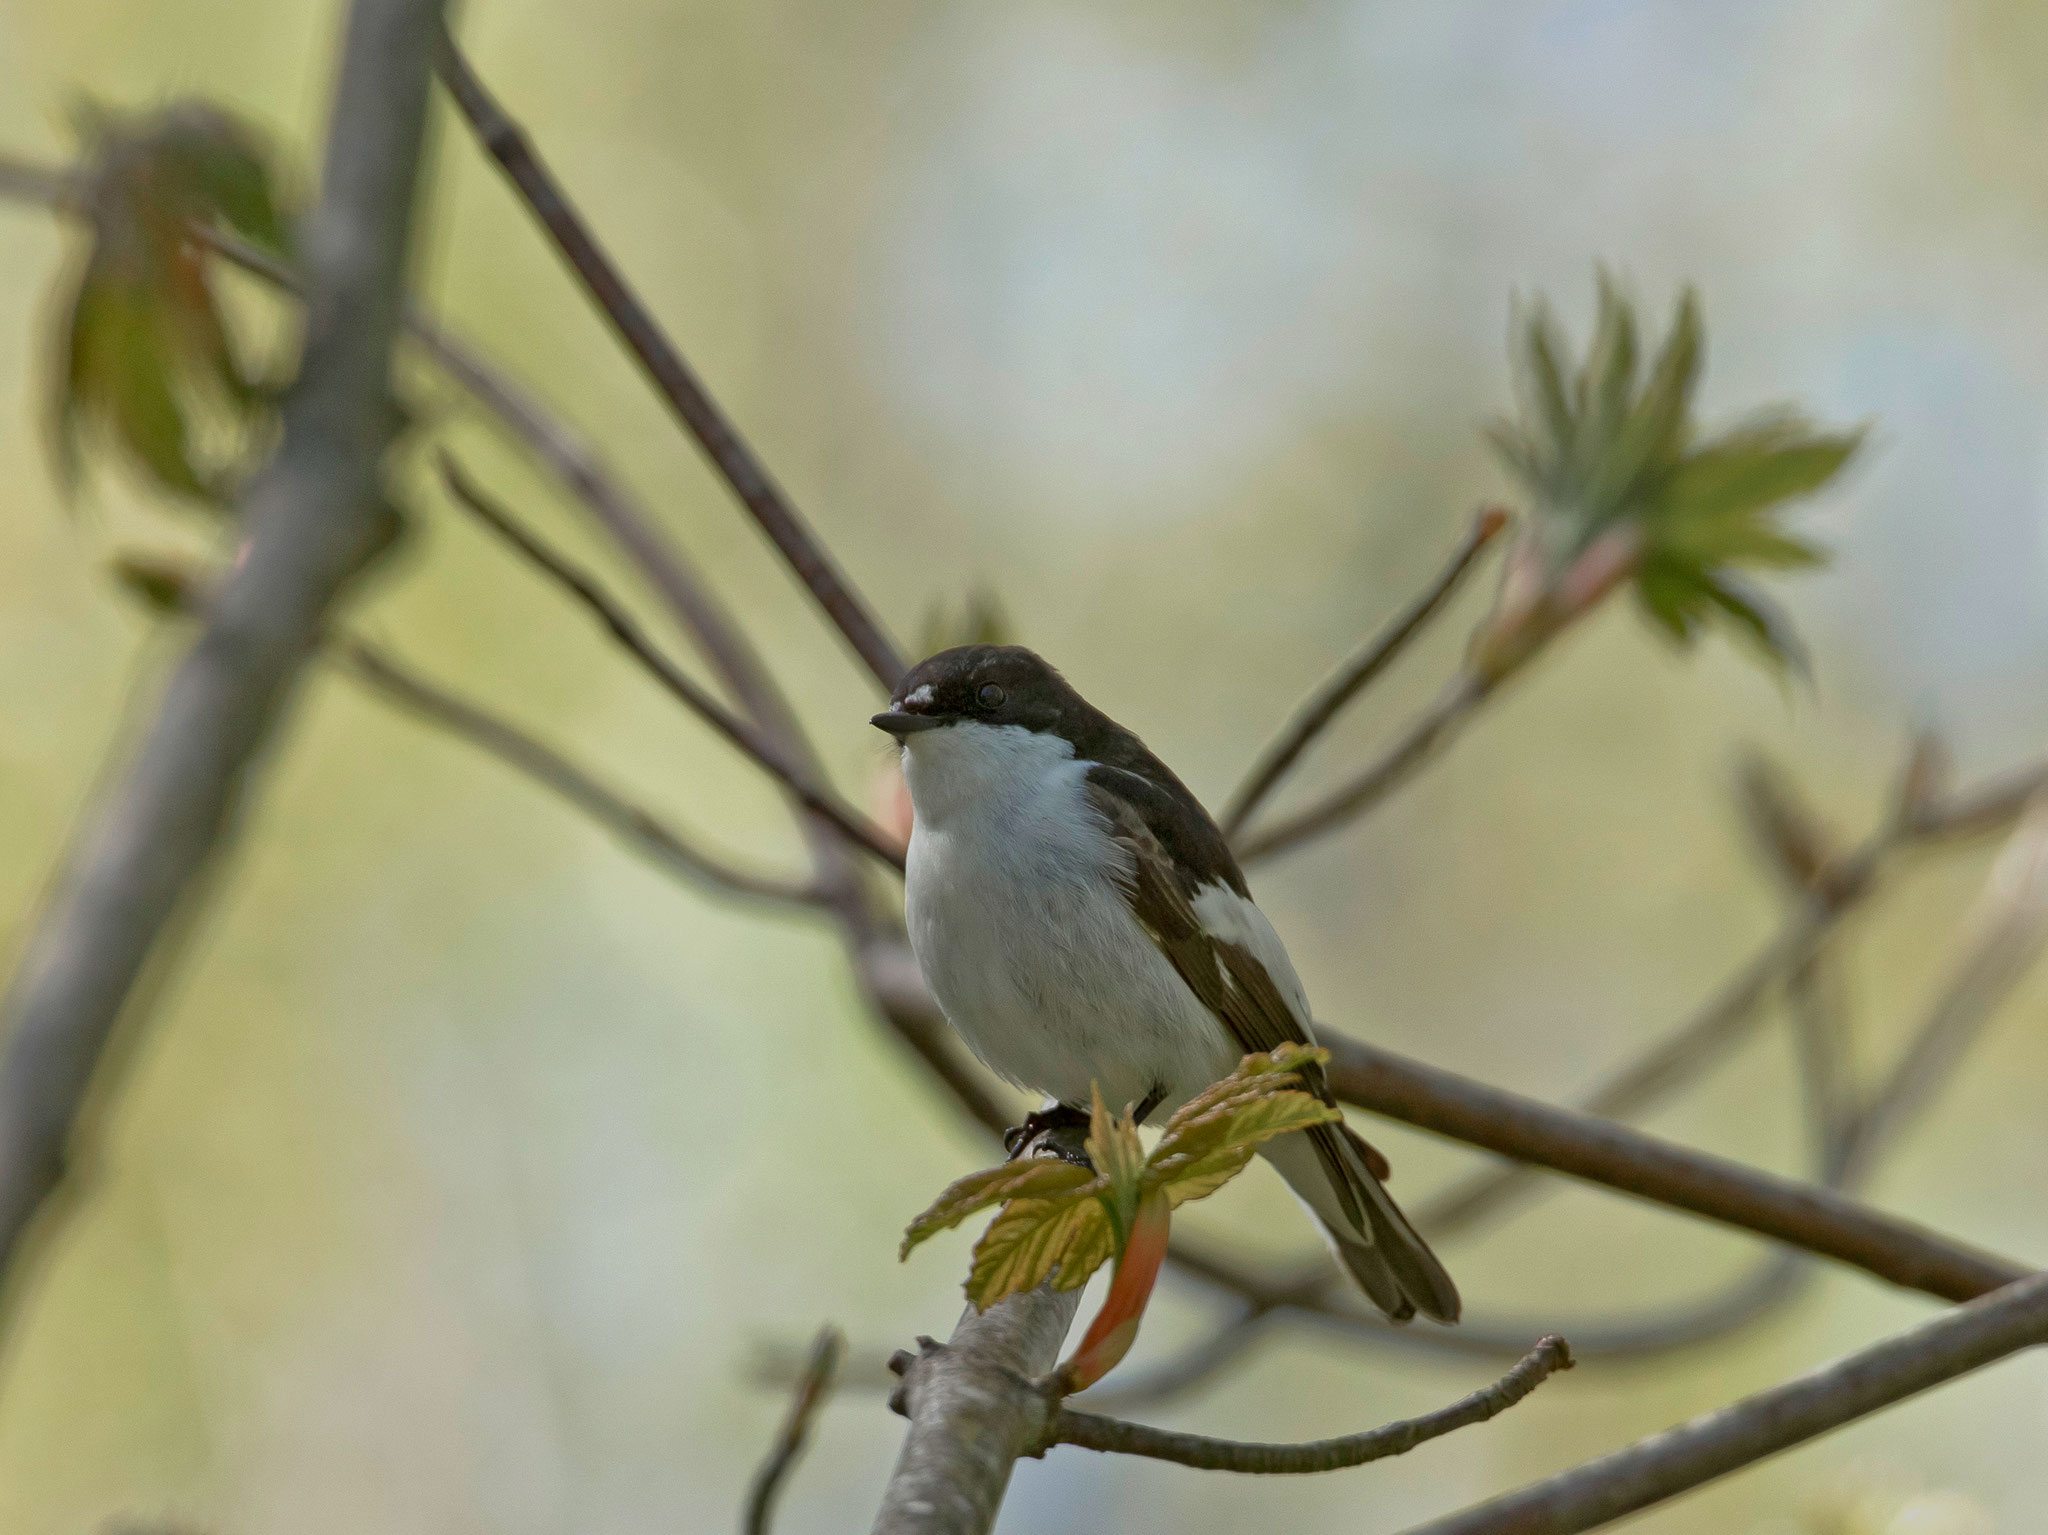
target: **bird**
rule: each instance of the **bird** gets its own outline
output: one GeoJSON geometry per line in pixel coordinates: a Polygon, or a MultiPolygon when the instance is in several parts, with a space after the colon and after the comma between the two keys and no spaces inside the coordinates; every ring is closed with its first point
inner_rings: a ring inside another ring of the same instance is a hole
{"type": "MultiPolygon", "coordinates": [[[[940,651],[908,670],[872,724],[897,739],[913,816],[905,863],[905,925],[920,971],[952,1028],[994,1073],[1050,1101],[1008,1137],[1013,1156],[1042,1131],[1082,1124],[1096,1094],[1141,1122],[1175,1108],[1234,1069],[1245,1054],[1316,1040],[1307,996],[1282,940],[1255,903],[1224,835],[1193,793],[1137,736],[1092,705],[1045,659],[1019,645],[974,644],[940,651]]],[[[1399,1323],[1421,1314],[1451,1324],[1461,1311],[1456,1284],[1386,1191],[1387,1160],[1341,1120],[1277,1138],[1260,1149],[1319,1225],[1335,1255],[1381,1312],[1399,1323]]],[[[1334,1103],[1321,1065],[1302,1069],[1304,1087],[1334,1103]]]]}

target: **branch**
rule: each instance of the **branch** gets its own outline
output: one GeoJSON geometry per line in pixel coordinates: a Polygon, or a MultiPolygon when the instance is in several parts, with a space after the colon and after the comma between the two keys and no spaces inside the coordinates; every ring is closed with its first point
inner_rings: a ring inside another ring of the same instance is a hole
{"type": "Polygon", "coordinates": [[[1887,1078],[1853,1122],[1850,1160],[1858,1171],[1915,1116],[1948,1080],[1988,1021],[2035,962],[2048,935],[2048,803],[2037,801],[1994,865],[1975,919],[1973,936],[1925,1018],[1887,1078]]]}
{"type": "Polygon", "coordinates": [[[1040,1442],[1049,1416],[1048,1398],[1033,1382],[1052,1370],[1082,1293],[1043,1288],[1009,1299],[979,1315],[970,1306],[946,1345],[922,1338],[918,1355],[900,1354],[890,1363],[904,1379],[890,1401],[911,1424],[873,1527],[873,1535],[984,1535],[994,1524],[1015,1460],[1040,1442]]]}
{"type": "Polygon", "coordinates": [[[906,669],[900,655],[855,590],[610,259],[518,125],[502,110],[454,43],[444,33],[437,62],[442,79],[482,146],[498,163],[623,342],[724,479],[885,691],[891,691],[906,669]]]}
{"type": "Polygon", "coordinates": [[[1387,669],[1462,583],[1484,549],[1509,525],[1509,513],[1498,506],[1483,509],[1443,570],[1394,622],[1338,668],[1300,707],[1239,788],[1219,822],[1226,835],[1234,838],[1262,801],[1319,734],[1323,732],[1350,701],[1387,669]]]}
{"type": "Polygon", "coordinates": [[[1408,1535],[1571,1535],[1610,1523],[2030,1346],[2048,1341],[2048,1275],[2035,1275],[1942,1315],[1892,1339],[1527,1488],[1411,1530],[1408,1535]]]}
{"type": "Polygon", "coordinates": [[[1348,1468],[1404,1453],[1425,1442],[1490,1419],[1527,1397],[1549,1376],[1574,1364],[1566,1340],[1549,1335],[1499,1380],[1436,1412],[1354,1435],[1296,1444],[1246,1443],[1160,1429],[1062,1408],[1053,1421],[1045,1446],[1068,1444],[1100,1452],[1127,1454],[1168,1461],[1198,1469],[1254,1474],[1310,1474],[1348,1468]]]}
{"type": "Polygon", "coordinates": [[[33,202],[57,209],[69,209],[76,194],[76,179],[68,169],[33,163],[11,156],[0,156],[0,200],[33,202]]]}
{"type": "Polygon", "coordinates": [[[272,734],[333,599],[391,538],[391,521],[379,491],[379,463],[394,423],[388,385],[428,93],[427,59],[442,7],[438,0],[355,0],[350,15],[318,206],[306,232],[311,297],[301,373],[284,406],[281,446],[242,500],[248,547],[197,642],[175,671],[133,762],[76,845],[52,903],[41,919],[0,1013],[8,1043],[0,1063],[0,1264],[12,1260],[29,1219],[61,1176],[65,1148],[94,1068],[143,966],[234,817],[251,761],[272,734]]]}
{"type": "MultiPolygon", "coordinates": [[[[2031,764],[1972,792],[1933,804],[1907,799],[1897,817],[1821,873],[1778,931],[1689,1019],[1578,1102],[1581,1112],[1608,1119],[1637,1115],[1726,1056],[1756,1023],[1759,1008],[1775,983],[1805,966],[1835,929],[1877,889],[1882,875],[1899,854],[1941,842],[1981,835],[2008,826],[2048,783],[2048,764],[2031,764]]],[[[1514,1167],[1483,1172],[1417,1206],[1410,1214],[1433,1239],[1464,1229],[1496,1211],[1533,1182],[1528,1169],[1514,1167]]]]}
{"type": "Polygon", "coordinates": [[[429,681],[391,653],[360,638],[346,638],[333,648],[333,661],[374,693],[435,727],[487,753],[560,796],[665,870],[731,895],[790,904],[816,905],[820,896],[808,884],[741,869],[699,849],[647,809],[623,798],[542,742],[509,723],[429,681]]]}
{"type": "Polygon", "coordinates": [[[901,873],[904,854],[892,839],[828,790],[817,785],[754,727],[731,712],[679,669],[647,638],[627,612],[590,577],[561,559],[486,497],[464,474],[451,457],[443,452],[439,462],[445,484],[456,499],[497,534],[587,607],[626,651],[667,690],[789,790],[807,808],[826,819],[871,855],[901,873]]]}
{"type": "Polygon", "coordinates": [[[1444,1136],[1746,1230],[1865,1270],[1898,1285],[1959,1302],[1977,1297],[2025,1275],[2028,1269],[1960,1245],[1911,1223],[1882,1214],[1846,1197],[1537,1101],[1380,1050],[1319,1027],[1318,1039],[1332,1053],[1327,1079],[1339,1099],[1444,1136]]]}
{"type": "Polygon", "coordinates": [[[803,1451],[814,1416],[830,1392],[845,1342],[837,1329],[827,1325],[818,1334],[788,1412],[766,1462],[757,1470],[742,1523],[742,1535],[769,1535],[774,1504],[781,1485],[803,1451]]]}
{"type": "Polygon", "coordinates": [[[1473,671],[1462,671],[1448,684],[1435,701],[1389,749],[1353,779],[1314,804],[1258,834],[1243,839],[1236,848],[1240,862],[1248,864],[1264,860],[1359,816],[1396,788],[1453,739],[1497,687],[1498,681],[1473,671]]]}

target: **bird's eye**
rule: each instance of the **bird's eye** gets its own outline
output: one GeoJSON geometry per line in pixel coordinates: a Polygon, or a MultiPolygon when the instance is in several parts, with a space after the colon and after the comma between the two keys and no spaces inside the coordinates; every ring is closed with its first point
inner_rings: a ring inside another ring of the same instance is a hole
{"type": "Polygon", "coordinates": [[[979,703],[984,709],[993,710],[1000,707],[1004,702],[1006,697],[1005,690],[997,684],[988,683],[981,686],[976,695],[979,703]]]}

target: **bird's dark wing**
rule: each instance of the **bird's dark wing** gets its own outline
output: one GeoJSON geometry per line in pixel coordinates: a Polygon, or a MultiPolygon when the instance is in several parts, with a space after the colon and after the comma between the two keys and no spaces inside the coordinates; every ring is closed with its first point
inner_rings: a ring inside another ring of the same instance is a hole
{"type": "MultiPolygon", "coordinates": [[[[1185,824],[1185,808],[1142,776],[1099,765],[1089,770],[1087,794],[1130,863],[1121,884],[1133,916],[1196,996],[1230,1032],[1242,1053],[1268,1052],[1285,1043],[1314,1043],[1307,1020],[1296,1013],[1263,963],[1245,944],[1208,928],[1195,907],[1196,898],[1212,881],[1203,881],[1167,852],[1167,835],[1177,835],[1184,841],[1199,834],[1185,824]]],[[[1387,1176],[1385,1157],[1339,1125],[1323,1125],[1307,1132],[1357,1223],[1364,1224],[1339,1143],[1340,1132],[1353,1141],[1376,1177],[1387,1176]]],[[[1320,1065],[1310,1064],[1300,1071],[1305,1086],[1326,1102],[1334,1102],[1320,1065]]],[[[1247,899],[1230,889],[1230,900],[1247,899]]]]}

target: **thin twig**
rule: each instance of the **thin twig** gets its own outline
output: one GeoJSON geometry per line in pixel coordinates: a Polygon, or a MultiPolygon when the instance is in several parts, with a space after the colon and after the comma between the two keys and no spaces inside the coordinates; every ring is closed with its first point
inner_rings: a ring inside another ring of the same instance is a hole
{"type": "Polygon", "coordinates": [[[485,150],[496,160],[618,335],[739,499],[885,691],[892,690],[906,668],[899,653],[841,571],[613,263],[521,129],[502,109],[453,42],[444,35],[438,61],[442,79],[485,150]]]}
{"type": "MultiPolygon", "coordinates": [[[[1842,922],[1877,889],[1882,874],[1900,854],[1942,842],[1983,835],[2007,827],[2048,784],[2048,764],[2034,762],[1968,793],[1925,805],[1880,828],[1816,879],[1811,896],[1799,902],[1781,927],[1695,1014],[1576,1103],[1581,1112],[1609,1119],[1636,1116],[1725,1057],[1746,1037],[1773,985],[1805,964],[1842,922]]],[[[1412,1209],[1412,1219],[1434,1240],[1467,1229],[1536,1184],[1526,1168],[1508,1167],[1478,1173],[1412,1209]]]]}
{"type": "Polygon", "coordinates": [[[812,782],[753,726],[739,718],[679,669],[648,639],[628,613],[588,575],[567,563],[497,506],[466,476],[452,457],[444,453],[438,458],[442,476],[452,495],[512,547],[581,602],[636,661],[668,691],[790,791],[807,808],[830,820],[839,830],[883,863],[901,873],[904,853],[893,840],[830,791],[812,782]]]}
{"type": "Polygon", "coordinates": [[[391,430],[388,368],[399,314],[429,84],[427,58],[440,18],[440,0],[355,0],[350,11],[317,208],[308,229],[311,298],[302,368],[284,406],[280,446],[242,499],[248,546],[193,647],[177,667],[131,765],[74,846],[56,896],[40,919],[0,1014],[0,1263],[11,1263],[27,1223],[59,1179],[71,1130],[99,1059],[138,977],[234,818],[250,765],[271,735],[333,599],[392,536],[376,473],[391,430]]]}
{"type": "Polygon", "coordinates": [[[1401,784],[1449,742],[1489,698],[1498,683],[1476,672],[1461,671],[1389,749],[1344,785],[1304,809],[1255,834],[1243,838],[1236,849],[1240,861],[1247,864],[1261,861],[1335,828],[1365,812],[1401,784]]]}
{"type": "MultiPolygon", "coordinates": [[[[408,304],[404,322],[408,336],[514,440],[530,452],[588,511],[631,561],[725,683],[735,701],[813,774],[818,768],[798,718],[735,621],[691,562],[658,531],[654,522],[595,451],[470,343],[457,337],[415,301],[408,304]]],[[[193,228],[195,238],[219,255],[286,292],[298,292],[298,276],[286,263],[227,229],[210,224],[193,228]]]]}
{"type": "Polygon", "coordinates": [[[2034,1275],[1870,1348],[1519,1491],[1413,1529],[1408,1535],[1578,1535],[1685,1492],[2022,1349],[2048,1342],[2048,1275],[2034,1275]]]}
{"type": "Polygon", "coordinates": [[[1554,1372],[1572,1367],[1572,1353],[1562,1337],[1546,1336],[1501,1379],[1433,1413],[1352,1435],[1297,1444],[1245,1443],[1162,1429],[1062,1408],[1053,1422],[1047,1443],[1169,1461],[1197,1469],[1254,1474],[1312,1474],[1348,1468],[1408,1452],[1422,1443],[1488,1420],[1523,1400],[1554,1372]]]}
{"type": "Polygon", "coordinates": [[[1878,1148],[1890,1142],[1944,1085],[1990,1018],[2038,958],[2048,933],[2048,803],[2037,800],[1993,867],[1969,943],[1898,1062],[1855,1120],[1855,1155],[1859,1168],[1878,1148]]]}
{"type": "Polygon", "coordinates": [[[1345,662],[1304,702],[1268,748],[1232,798],[1220,821],[1223,832],[1233,838],[1294,763],[1347,705],[1391,665],[1459,587],[1482,553],[1511,520],[1505,508],[1489,507],[1481,511],[1444,568],[1395,620],[1345,662]]]}
{"type": "Polygon", "coordinates": [[[817,905],[819,894],[805,882],[745,870],[699,848],[650,811],[611,790],[550,747],[509,722],[431,682],[394,654],[361,638],[347,638],[331,648],[334,660],[367,688],[432,725],[490,754],[573,805],[665,870],[730,895],[785,904],[817,905]]]}
{"type": "Polygon", "coordinates": [[[770,1535],[774,1505],[781,1485],[803,1452],[814,1416],[829,1395],[845,1341],[837,1329],[828,1325],[819,1332],[781,1428],[765,1462],[755,1475],[741,1526],[743,1535],[770,1535]]]}

